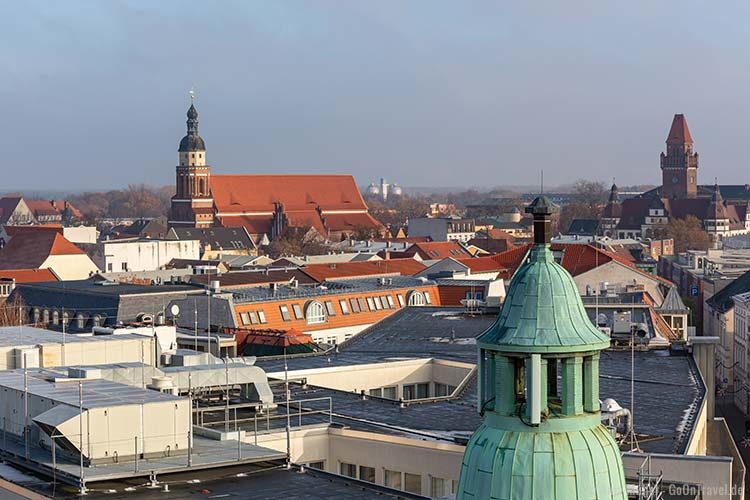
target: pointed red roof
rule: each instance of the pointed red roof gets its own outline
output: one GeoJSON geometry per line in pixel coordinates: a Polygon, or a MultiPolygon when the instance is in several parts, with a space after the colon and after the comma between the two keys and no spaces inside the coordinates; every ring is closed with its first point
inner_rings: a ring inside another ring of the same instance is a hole
{"type": "Polygon", "coordinates": [[[688,143],[692,144],[693,140],[690,133],[685,116],[682,114],[675,114],[666,142],[668,144],[681,144],[688,143]]]}
{"type": "Polygon", "coordinates": [[[69,241],[55,228],[36,228],[18,231],[0,252],[0,269],[32,269],[39,268],[50,255],[85,255],[85,252],[69,241]]]}

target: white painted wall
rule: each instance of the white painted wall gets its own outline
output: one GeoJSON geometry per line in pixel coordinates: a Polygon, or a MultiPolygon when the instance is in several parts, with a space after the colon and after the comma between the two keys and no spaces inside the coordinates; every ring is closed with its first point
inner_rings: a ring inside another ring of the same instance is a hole
{"type": "Polygon", "coordinates": [[[78,243],[94,244],[97,242],[98,232],[95,226],[75,226],[73,227],[63,227],[63,235],[65,238],[73,243],[80,244],[78,243]]]}
{"type": "Polygon", "coordinates": [[[137,240],[127,240],[103,242],[103,271],[108,272],[133,271],[150,271],[162,268],[173,259],[189,259],[198,260],[200,256],[200,240],[149,240],[139,239],[137,240]]]}
{"type": "Polygon", "coordinates": [[[49,268],[62,280],[76,280],[85,279],[98,272],[99,270],[95,264],[87,254],[76,254],[74,255],[50,255],[39,267],[40,269],[49,268]]]}

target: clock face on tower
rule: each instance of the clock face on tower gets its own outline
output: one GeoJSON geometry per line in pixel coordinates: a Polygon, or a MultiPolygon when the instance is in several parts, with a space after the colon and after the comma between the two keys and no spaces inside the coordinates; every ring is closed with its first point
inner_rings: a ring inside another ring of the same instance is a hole
{"type": "Polygon", "coordinates": [[[677,176],[673,176],[672,178],[672,182],[673,184],[677,184],[679,181],[678,177],[677,176]]]}

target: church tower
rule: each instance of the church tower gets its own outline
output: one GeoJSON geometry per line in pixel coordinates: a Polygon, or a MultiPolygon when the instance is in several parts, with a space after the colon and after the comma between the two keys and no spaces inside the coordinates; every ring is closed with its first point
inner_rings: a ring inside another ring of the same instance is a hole
{"type": "Polygon", "coordinates": [[[693,141],[684,114],[675,114],[666,142],[667,149],[666,154],[661,152],[661,166],[663,177],[661,196],[667,198],[691,198],[697,196],[697,181],[698,153],[693,152],[693,141]]]}
{"type": "Polygon", "coordinates": [[[609,347],[609,338],[593,325],[586,312],[573,277],[556,262],[550,248],[551,213],[556,207],[543,195],[525,209],[534,216],[534,244],[526,261],[516,272],[497,321],[478,338],[478,409],[485,419],[469,440],[463,457],[456,500],[502,499],[515,500],[550,499],[624,500],[628,498],[620,451],[611,433],[601,424],[599,396],[599,352],[609,347]]]}
{"type": "Polygon", "coordinates": [[[171,201],[171,208],[169,222],[170,227],[211,227],[214,221],[213,201],[211,196],[210,177],[210,167],[206,163],[206,149],[204,141],[198,132],[198,114],[192,101],[187,113],[187,133],[180,142],[178,150],[178,157],[179,163],[176,169],[176,192],[171,201]]]}

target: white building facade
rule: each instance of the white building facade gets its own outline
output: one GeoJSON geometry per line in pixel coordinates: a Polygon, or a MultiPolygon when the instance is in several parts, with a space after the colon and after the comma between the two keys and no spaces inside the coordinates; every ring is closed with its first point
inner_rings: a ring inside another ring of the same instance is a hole
{"type": "Polygon", "coordinates": [[[748,338],[750,335],[750,292],[733,296],[734,304],[734,361],[735,365],[734,370],[734,404],[746,415],[750,415],[750,398],[748,393],[750,390],[750,382],[748,378],[749,369],[748,364],[748,338]]]}
{"type": "Polygon", "coordinates": [[[104,272],[143,271],[150,271],[162,269],[173,259],[181,259],[200,260],[200,240],[168,240],[138,239],[131,239],[107,241],[100,243],[94,255],[94,259],[104,272]]]}

